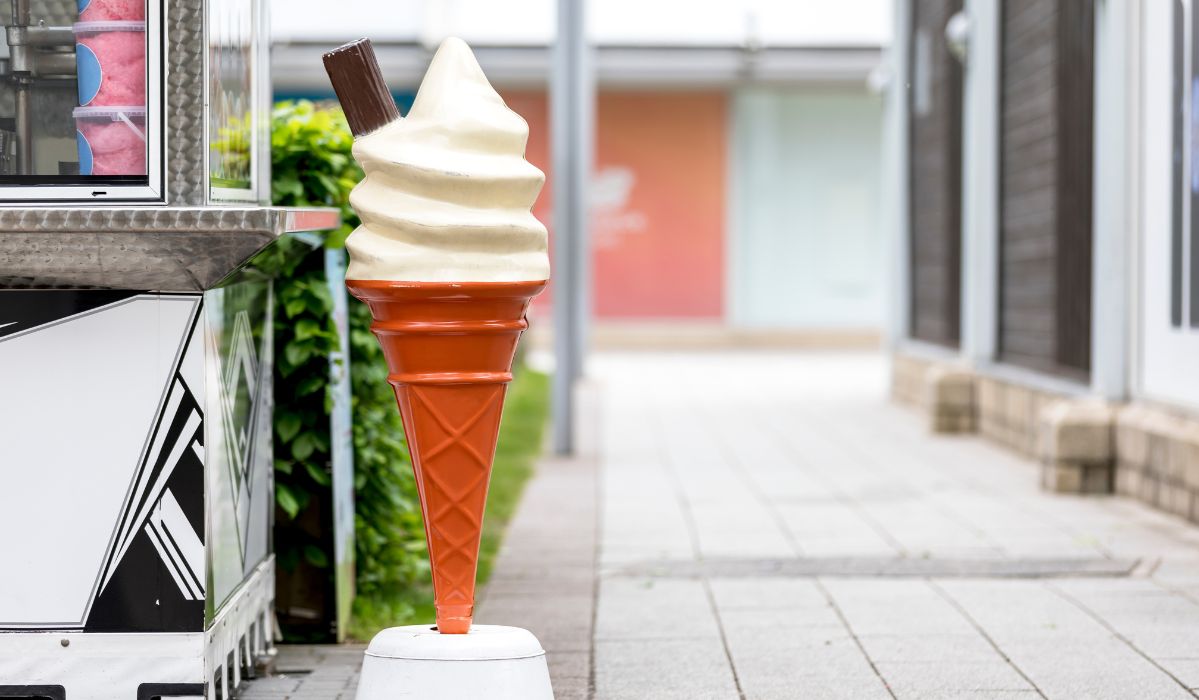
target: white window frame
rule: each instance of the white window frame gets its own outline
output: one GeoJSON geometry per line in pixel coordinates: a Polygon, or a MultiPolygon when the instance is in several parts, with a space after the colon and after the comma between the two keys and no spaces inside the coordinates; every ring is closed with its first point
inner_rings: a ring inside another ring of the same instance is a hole
{"type": "Polygon", "coordinates": [[[163,70],[165,58],[164,31],[165,19],[164,0],[148,0],[146,13],[147,71],[146,135],[147,139],[147,184],[88,184],[82,175],[78,185],[0,185],[0,204],[101,203],[165,203],[164,97],[166,88],[163,70]]]}
{"type": "MultiPolygon", "coordinates": [[[[1136,387],[1138,397],[1199,410],[1199,328],[1190,325],[1187,298],[1189,243],[1195,241],[1190,228],[1192,198],[1189,185],[1192,169],[1199,166],[1193,162],[1192,103],[1189,87],[1184,89],[1182,190],[1183,254],[1183,287],[1182,324],[1176,327],[1171,318],[1172,291],[1171,280],[1174,185],[1173,142],[1174,0],[1142,3],[1142,64],[1140,69],[1142,118],[1138,126],[1141,158],[1138,267],[1137,332],[1138,339],[1136,387]]],[[[1189,77],[1196,68],[1192,62],[1190,29],[1192,13],[1199,9],[1197,0],[1184,0],[1184,25],[1183,69],[1189,77]]]]}

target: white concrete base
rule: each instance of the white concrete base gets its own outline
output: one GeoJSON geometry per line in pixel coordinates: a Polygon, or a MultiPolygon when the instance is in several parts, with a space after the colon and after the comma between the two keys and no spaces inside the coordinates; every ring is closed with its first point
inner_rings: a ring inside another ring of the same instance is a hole
{"type": "Polygon", "coordinates": [[[536,638],[527,630],[506,626],[474,625],[467,635],[442,635],[432,625],[415,625],[387,629],[376,635],[367,649],[358,687],[357,700],[397,700],[403,698],[419,698],[423,700],[457,700],[463,698],[486,698],[490,700],[553,700],[553,695],[544,651],[536,638]]]}

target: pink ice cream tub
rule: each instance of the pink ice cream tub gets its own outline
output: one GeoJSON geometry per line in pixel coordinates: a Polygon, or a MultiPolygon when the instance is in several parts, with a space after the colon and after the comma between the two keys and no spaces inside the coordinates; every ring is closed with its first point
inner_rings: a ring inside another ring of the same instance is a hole
{"type": "Polygon", "coordinates": [[[144,105],[146,101],[146,66],[145,21],[109,21],[81,22],[74,24],[79,101],[81,106],[105,106],[144,105]]]}
{"type": "Polygon", "coordinates": [[[80,21],[127,20],[144,20],[146,15],[146,0],[77,0],[80,21]]]}
{"type": "Polygon", "coordinates": [[[76,107],[73,113],[77,127],[77,141],[81,175],[145,175],[147,171],[146,120],[146,107],[76,107]]]}

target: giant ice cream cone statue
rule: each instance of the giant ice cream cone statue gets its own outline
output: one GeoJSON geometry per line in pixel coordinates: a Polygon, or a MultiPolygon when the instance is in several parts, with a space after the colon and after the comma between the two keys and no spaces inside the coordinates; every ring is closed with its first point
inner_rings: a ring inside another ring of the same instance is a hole
{"type": "Polygon", "coordinates": [[[546,229],[530,212],[545,176],[523,158],[528,127],[493,90],[465,42],[450,38],[437,50],[408,116],[400,118],[366,39],[327,54],[324,61],[356,138],[353,150],[366,175],[349,198],[363,224],[346,240],[350,256],[346,285],[352,294],[370,306],[373,328],[388,363],[412,457],[424,516],[434,585],[437,626],[442,633],[459,634],[470,631],[482,521],[504,396],[529,301],[544,288],[549,274],[546,229]]]}

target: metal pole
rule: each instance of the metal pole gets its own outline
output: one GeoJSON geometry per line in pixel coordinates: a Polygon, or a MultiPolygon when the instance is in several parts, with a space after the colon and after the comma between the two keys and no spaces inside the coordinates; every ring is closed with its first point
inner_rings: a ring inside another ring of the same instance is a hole
{"type": "Polygon", "coordinates": [[[15,104],[15,128],[17,136],[16,152],[17,172],[21,175],[33,175],[32,120],[29,79],[25,77],[16,77],[15,104]]]}
{"type": "Polygon", "coordinates": [[[908,114],[911,75],[907,47],[912,0],[898,0],[894,3],[892,17],[892,37],[888,52],[890,71],[887,87],[883,133],[883,148],[884,220],[889,222],[886,226],[889,287],[889,308],[887,330],[887,348],[893,354],[899,350],[909,336],[910,314],[909,299],[912,282],[908,265],[909,253],[908,193],[909,189],[908,114]]]}
{"type": "Polygon", "coordinates": [[[585,0],[558,0],[557,33],[551,57],[551,113],[554,249],[554,347],[556,363],[553,384],[553,436],[555,453],[570,454],[574,451],[574,386],[582,371],[589,302],[587,291],[589,259],[586,229],[586,191],[591,159],[593,91],[585,32],[585,0]]]}
{"type": "Polygon", "coordinates": [[[570,46],[573,53],[573,93],[575,109],[575,131],[572,141],[575,157],[572,183],[574,187],[571,212],[575,245],[572,250],[575,259],[574,322],[574,354],[571,365],[574,379],[581,379],[585,373],[585,359],[588,346],[591,311],[591,255],[589,229],[589,186],[593,164],[595,87],[592,52],[586,36],[586,0],[562,0],[573,5],[575,21],[570,46]]]}
{"type": "Polygon", "coordinates": [[[991,0],[966,0],[965,9],[969,18],[968,58],[964,66],[964,102],[962,124],[962,188],[963,192],[961,254],[961,352],[974,366],[994,361],[997,355],[999,242],[998,223],[999,191],[999,53],[1000,28],[1002,17],[999,5],[991,0]]]}
{"type": "Polygon", "coordinates": [[[13,0],[11,8],[13,28],[9,30],[9,43],[12,44],[14,31],[20,36],[21,45],[11,47],[11,66],[15,82],[15,126],[17,137],[17,173],[23,175],[33,174],[32,121],[32,112],[30,96],[32,63],[32,55],[31,48],[25,41],[23,30],[27,30],[31,20],[29,0],[13,0]]]}
{"type": "Polygon", "coordinates": [[[1096,6],[1095,14],[1093,127],[1094,131],[1092,219],[1093,223],[1091,363],[1091,389],[1093,394],[1110,401],[1125,401],[1130,390],[1129,369],[1132,364],[1132,349],[1127,341],[1136,331],[1129,308],[1134,276],[1135,238],[1128,233],[1137,229],[1135,200],[1129,193],[1137,190],[1134,134],[1143,133],[1136,123],[1137,82],[1140,48],[1137,44],[1139,35],[1140,3],[1127,0],[1110,0],[1096,6]]]}

